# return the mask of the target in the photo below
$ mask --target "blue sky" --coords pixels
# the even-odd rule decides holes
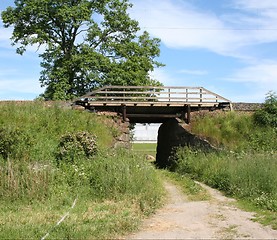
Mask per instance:
[[[272,90],[277,92],[277,0],[130,0],[134,5],[130,15],[139,21],[142,30],[146,30],[154,37],[161,38],[161,55],[159,60],[167,66],[155,70],[151,75],[161,82],[166,86],[202,86],[223,96],[234,102],[263,102],[266,93]],[[43,92],[38,80],[41,69],[37,49],[31,46],[23,56],[15,54],[15,48],[10,45],[9,39],[11,35],[12,29],[4,29],[1,21],[0,26],[0,100],[9,100],[14,99],[31,100]],[[14,2],[10,0],[0,0],[0,12]]]

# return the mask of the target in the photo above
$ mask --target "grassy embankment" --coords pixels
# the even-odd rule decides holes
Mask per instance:
[[[9,104],[0,104],[0,239],[34,238],[39,239],[49,233],[47,239],[63,238],[76,239],[111,238],[136,229],[142,217],[151,213],[160,205],[163,194],[163,188],[159,177],[154,167],[139,156],[123,150],[111,150],[113,137],[118,134],[117,130],[102,124],[109,121],[104,117],[99,117],[90,113],[63,109],[57,106],[49,107],[41,103]],[[66,215],[64,221],[57,226],[57,222]]]
[[[254,120],[253,115],[230,112],[213,115],[196,118],[192,124],[192,131],[206,138],[212,143],[223,150],[211,153],[205,153],[197,150],[187,149],[180,149],[178,153],[178,163],[175,171],[182,175],[189,176],[193,179],[197,179],[223,191],[227,194],[240,200],[244,207],[258,212],[260,221],[266,224],[270,224],[277,230],[277,147],[277,131],[276,127],[258,125]]]

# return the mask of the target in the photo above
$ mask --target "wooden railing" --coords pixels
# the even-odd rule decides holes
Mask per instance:
[[[230,100],[225,98],[202,87],[163,87],[141,86],[107,86],[91,92],[90,92],[83,96],[80,100],[85,100],[91,102],[103,102],[107,103],[111,102],[115,103],[116,102],[134,102],[141,103],[139,102],[169,103],[173,102],[183,104],[193,104],[197,103],[202,104],[214,104],[223,102],[230,103]]]

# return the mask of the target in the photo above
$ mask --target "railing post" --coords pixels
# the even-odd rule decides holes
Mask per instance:
[[[203,90],[204,89],[200,88],[200,100],[201,104],[203,100]]]
[[[186,89],[186,102],[188,102],[189,98],[188,89]]]
[[[168,93],[169,97],[169,103],[170,101],[171,96],[170,91],[170,87],[168,90],[169,95]]]

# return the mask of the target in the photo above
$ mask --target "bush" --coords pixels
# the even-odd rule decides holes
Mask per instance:
[[[269,125],[273,127],[277,127],[277,96],[275,92],[269,92],[267,95],[264,105],[264,107],[260,110],[256,111],[254,115],[255,122],[261,125]]]
[[[29,151],[30,147],[32,144],[31,137],[22,130],[21,130],[17,128],[13,129],[5,128],[0,128],[0,154],[4,160],[8,160],[10,158],[22,160],[28,158],[30,152]]]
[[[93,156],[97,153],[98,148],[97,147],[96,140],[96,136],[87,132],[79,132],[75,133],[69,133],[62,136],[60,140],[57,159],[59,161],[71,162],[72,163],[77,160],[81,158],[89,158]]]

